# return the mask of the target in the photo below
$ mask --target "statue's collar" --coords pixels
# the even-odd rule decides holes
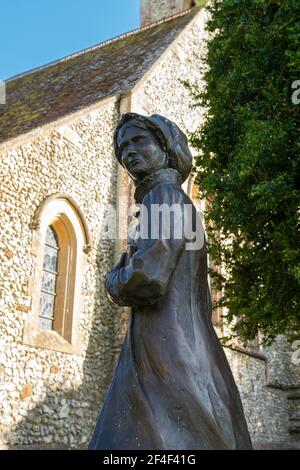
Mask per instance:
[[[171,168],[164,169],[160,169],[142,179],[138,184],[137,182],[135,191],[134,196],[136,203],[141,203],[144,197],[153,187],[162,182],[171,183],[181,185],[182,181],[181,175],[175,169]]]

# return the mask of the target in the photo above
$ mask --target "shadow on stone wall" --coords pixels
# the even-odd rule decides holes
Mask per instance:
[[[51,387],[48,383],[44,399],[33,407],[11,431],[10,443],[6,448],[15,449],[21,448],[42,449],[74,449],[87,448],[89,442],[106,392],[109,386],[123,340],[127,322],[128,310],[119,308],[108,301],[104,288],[103,265],[107,266],[107,259],[110,258],[110,265],[113,265],[113,251],[111,242],[101,241],[98,246],[96,261],[97,271],[95,291],[95,297],[93,321],[90,331],[89,341],[83,365],[83,378],[79,388],[72,389],[71,379],[63,371],[57,370],[57,374],[61,373],[65,381],[61,386]],[[84,287],[84,296],[89,292],[89,286]]]

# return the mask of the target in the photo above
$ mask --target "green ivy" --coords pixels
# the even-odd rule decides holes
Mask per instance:
[[[233,332],[245,341],[252,340],[260,329],[266,343],[271,343],[277,334],[285,334],[291,339],[300,338],[300,239],[299,235],[300,195],[300,125],[300,105],[292,104],[292,82],[300,79],[300,0],[214,0],[210,4],[211,19],[208,24],[208,29],[211,33],[206,61],[209,67],[205,75],[206,87],[204,91],[193,90],[196,105],[207,107],[207,118],[201,128],[191,135],[191,144],[199,150],[197,161],[197,181],[202,196],[211,202],[205,214],[208,229],[209,251],[215,265],[225,267],[226,277],[215,270],[212,274],[216,287],[222,291],[221,305],[226,306],[229,312],[227,319],[233,324]]]

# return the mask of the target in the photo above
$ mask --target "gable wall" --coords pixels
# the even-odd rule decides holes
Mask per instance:
[[[208,34],[204,31],[204,27],[207,17],[207,13],[202,9],[191,23],[179,36],[173,45],[163,54],[161,58],[144,77],[133,90],[131,104],[132,111],[144,114],[158,113],[163,115],[176,122],[182,129],[185,132],[193,131],[203,119],[204,112],[199,108],[195,109],[191,108],[192,100],[190,93],[182,83],[185,80],[192,84],[201,82],[201,77],[205,66],[201,57],[205,52],[205,40]]]

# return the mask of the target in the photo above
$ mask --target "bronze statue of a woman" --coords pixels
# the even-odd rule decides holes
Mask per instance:
[[[165,236],[163,226],[164,216],[154,221],[150,209],[156,205],[170,207],[176,204],[184,215],[186,206],[191,206],[190,221],[183,215],[184,221],[194,223],[198,216],[192,203],[180,186],[191,172],[192,160],[186,137],[175,123],[159,115],[145,116],[127,112],[122,118],[115,131],[114,140],[116,157],[136,184],[135,199],[147,209],[147,216],[140,219],[139,234],[147,228],[148,237],[139,236],[130,241],[130,246],[108,275],[105,285],[110,299],[119,305],[132,307],[128,329],[113,378],[109,388],[88,449],[120,450],[131,449],[162,450],[251,449],[251,443],[239,394],[224,352],[212,325],[210,295],[207,277],[207,255],[205,243],[195,249],[187,249],[184,229],[178,237],[178,225],[174,217],[168,218],[169,235]]]

